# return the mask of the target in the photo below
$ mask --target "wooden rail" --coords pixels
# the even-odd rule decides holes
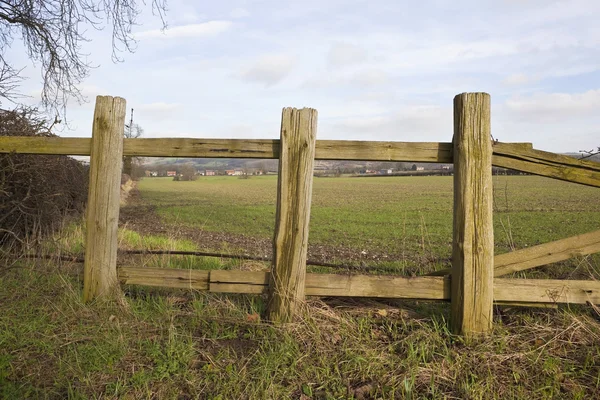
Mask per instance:
[[[310,296],[337,297],[356,297],[402,299],[413,299],[451,301],[451,277],[411,277],[356,275],[344,275],[307,273],[305,283],[305,295]],[[219,270],[206,271],[181,269],[118,267],[118,276],[122,284],[131,284],[164,287],[193,289],[218,293],[268,294],[269,289],[270,272],[231,271]],[[571,303],[578,304],[600,304],[600,282],[594,281],[539,279],[535,280],[496,278],[493,284],[494,302],[498,304],[510,303],[533,304]]]
[[[280,141],[273,139],[253,140],[247,139],[207,139],[173,138],[163,139],[140,138],[136,139],[124,139],[124,156],[162,157],[275,159],[279,158]],[[349,160],[434,163],[453,163],[452,143],[422,142],[338,141],[334,140],[316,140],[315,160]],[[533,149],[530,143],[498,143],[493,144],[492,164],[496,166],[596,187],[600,187],[600,163],[565,156]],[[16,137],[0,137],[0,153],[11,153],[50,155],[90,155],[91,139],[87,138],[31,137]]]
[[[152,138],[139,138],[137,139],[124,139],[123,154],[127,156],[193,158],[237,158],[260,159],[278,159],[280,155],[280,139],[253,140],[249,139],[203,139],[181,138],[156,139]],[[452,143],[422,142],[345,141],[329,140],[316,140],[315,159],[320,160],[408,161],[421,162],[452,163]],[[0,137],[0,153],[7,153],[69,155],[90,156],[91,138],[27,137],[16,137]],[[513,144],[520,148],[530,148],[531,144]]]
[[[557,262],[566,260],[571,258],[583,256],[600,252],[600,230],[527,248],[518,250],[511,252],[498,255],[494,257],[494,276],[497,277]],[[444,269],[428,274],[428,276],[441,276],[451,274],[451,269]]]
[[[92,300],[118,289],[118,283],[234,293],[268,294],[267,314],[272,321],[287,322],[292,320],[297,306],[305,296],[338,296],[419,299],[451,302],[451,327],[454,332],[471,338],[490,332],[493,303],[543,304],[600,302],[600,281],[528,280],[502,279],[498,276],[569,258],[600,251],[600,231],[565,239],[493,257],[493,243],[491,169],[493,165],[596,187],[600,187],[600,164],[536,150],[529,143],[497,143],[490,140],[490,97],[484,93],[464,93],[455,97],[454,108],[455,121],[453,143],[424,143],[316,140],[316,109],[283,109],[280,140],[190,139],[123,139],[125,100],[106,96],[97,98],[92,138],[0,137],[0,153],[71,155],[90,155],[90,181],[84,271],[84,300]],[[117,268],[118,188],[123,156],[279,159],[278,194],[272,272],[208,271],[125,267]],[[399,277],[358,275],[306,274],[306,259],[314,159],[454,163],[453,270],[437,271],[447,276]]]

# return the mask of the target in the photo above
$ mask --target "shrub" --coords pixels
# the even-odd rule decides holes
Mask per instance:
[[[26,238],[36,238],[57,228],[62,222],[65,216],[82,213],[87,199],[88,177],[88,168],[80,162],[67,156],[12,154],[0,154],[0,243],[19,242]],[[0,136],[41,136],[48,137],[57,136],[51,133],[46,121],[36,116],[36,112],[29,110],[8,111],[0,110]]]

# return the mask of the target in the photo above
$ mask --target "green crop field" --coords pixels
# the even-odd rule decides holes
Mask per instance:
[[[348,262],[391,267],[406,273],[423,272],[448,266],[451,250],[453,194],[451,177],[373,177],[365,178],[344,177],[340,178],[315,178],[314,182],[309,241],[312,253],[327,262]],[[174,227],[183,227],[209,232],[217,232],[236,238],[241,235],[267,241],[273,236],[277,180],[275,176],[261,176],[248,179],[239,179],[235,177],[203,177],[191,182],[176,182],[168,178],[143,179],[139,184],[142,203],[153,205],[162,223]],[[495,176],[494,181],[495,241],[497,254],[600,229],[600,190],[579,185],[533,176]],[[243,251],[253,254],[253,249],[245,247]],[[237,250],[234,240],[230,250]]]
[[[66,259],[4,259],[0,277],[0,399],[42,398],[49,399],[431,399],[594,399],[600,397],[600,309],[592,305],[568,305],[553,309],[495,306],[493,334],[478,341],[466,343],[448,331],[449,304],[397,300],[309,298],[295,323],[283,326],[260,322],[267,303],[265,296],[216,294],[187,290],[125,285],[118,302],[82,303],[82,267]],[[315,178],[309,256],[318,260],[366,265],[360,273],[388,273],[414,274],[449,265],[452,216],[452,177],[348,178]],[[274,222],[276,177],[239,178],[229,177],[202,178],[194,182],[175,182],[169,179],[144,179],[122,210],[118,241],[121,249],[217,250],[237,254],[268,255]],[[498,253],[572,235],[600,229],[599,190],[530,176],[495,177],[495,234]],[[119,264],[143,267],[222,269],[266,268],[267,264],[225,258],[162,255],[138,257],[120,253]],[[600,258],[587,256],[527,272],[527,276],[572,279],[600,279]],[[80,254],[84,249],[84,226],[74,221],[40,246],[41,254]]]

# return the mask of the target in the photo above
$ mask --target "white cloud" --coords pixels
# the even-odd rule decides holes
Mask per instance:
[[[156,102],[154,103],[142,104],[135,109],[142,111],[154,113],[163,113],[167,112],[168,113],[180,109],[182,106],[178,103],[174,103]]]
[[[247,9],[243,8],[236,8],[230,12],[230,17],[233,19],[240,19],[245,18],[250,16],[250,12]]]
[[[584,116],[597,116],[600,109],[600,89],[578,93],[538,93],[528,96],[518,96],[511,98],[506,101],[506,106],[509,112],[516,114],[523,119],[536,119],[542,117],[553,119],[561,119]]]
[[[362,47],[348,43],[334,43],[330,49],[328,55],[328,65],[335,67],[343,67],[349,65],[357,64],[366,61],[367,55],[366,51]]]
[[[503,81],[503,83],[507,85],[515,86],[524,85],[537,81],[537,79],[531,76],[521,73],[517,73],[507,76]]]
[[[162,121],[166,118],[171,118],[183,110],[183,105],[178,103],[154,102],[156,103],[151,103],[138,105],[132,104],[134,111],[134,119],[143,126],[148,126],[148,122]]]
[[[294,67],[295,57],[285,54],[281,54],[277,55],[267,55],[260,58],[251,65],[244,69],[239,75],[240,78],[247,81],[261,83],[267,87],[275,85],[285,78],[291,71]]]
[[[384,84],[388,82],[388,77],[387,73],[379,69],[367,69],[359,71],[349,78],[348,82],[352,84],[357,84],[364,87],[378,86]]]
[[[164,39],[187,38],[195,37],[196,38],[213,37],[228,30],[232,25],[232,21],[209,21],[202,23],[177,26],[163,30],[158,29],[139,32],[134,35],[138,39],[153,39],[160,38]]]
[[[449,132],[447,141],[451,141],[452,114],[451,109],[437,106],[409,106],[395,113],[367,116],[352,117],[333,124],[332,130],[338,137],[371,139],[384,140],[425,141],[440,140],[444,141],[444,133]]]

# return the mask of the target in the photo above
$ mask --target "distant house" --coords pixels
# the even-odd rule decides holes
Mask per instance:
[[[175,177],[177,174],[177,172],[175,171],[167,171],[167,176],[170,177]]]
[[[237,170],[234,170],[234,174],[232,175],[239,176],[244,175],[244,174],[243,170],[239,169],[235,169]]]
[[[424,171],[424,167],[420,166],[417,166],[416,169],[416,171]]]
[[[444,165],[443,167],[442,165],[442,170],[449,170],[452,168],[448,165]]]
[[[235,170],[227,170],[225,171],[226,175],[231,176],[233,176],[235,174]]]
[[[383,169],[379,171],[379,174],[382,175],[392,174],[393,170],[391,169]]]
[[[215,171],[213,170],[206,170],[205,173],[206,176],[215,176]]]

